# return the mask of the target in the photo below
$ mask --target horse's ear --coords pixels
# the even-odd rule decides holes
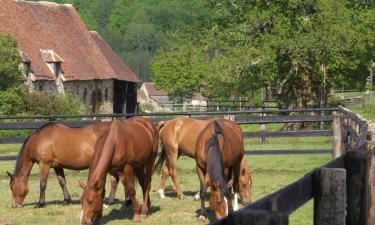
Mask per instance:
[[[232,179],[228,181],[227,186],[228,188],[232,188],[233,184],[233,179]]]
[[[84,182],[81,180],[79,180],[79,184],[82,189],[85,189],[86,185],[85,182]]]
[[[6,171],[7,174],[10,178],[11,179],[15,178],[14,177],[10,172]]]

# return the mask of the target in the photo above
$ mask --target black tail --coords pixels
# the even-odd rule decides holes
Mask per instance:
[[[218,182],[221,188],[223,195],[224,197],[224,195],[228,198],[230,198],[230,193],[225,180],[224,172],[224,168],[221,149],[220,148],[219,141],[218,139],[220,134],[223,134],[220,125],[215,120],[214,125],[214,133],[212,137],[207,141],[205,150],[206,156],[207,170],[211,182]]]

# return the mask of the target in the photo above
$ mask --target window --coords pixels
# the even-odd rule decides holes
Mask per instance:
[[[31,62],[24,62],[23,65],[24,63],[24,68],[23,68],[25,76],[28,77],[31,71]]]

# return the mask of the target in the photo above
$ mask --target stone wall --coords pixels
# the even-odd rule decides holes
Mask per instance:
[[[55,94],[63,94],[70,93],[79,96],[80,102],[84,105],[86,105],[91,113],[113,113],[113,80],[89,80],[85,81],[79,80],[62,82],[61,78],[55,81],[39,80],[32,82],[29,86],[29,91],[44,91]]]

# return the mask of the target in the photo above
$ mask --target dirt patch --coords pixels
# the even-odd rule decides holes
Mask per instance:
[[[0,219],[0,225],[12,225],[11,221],[4,219]]]

